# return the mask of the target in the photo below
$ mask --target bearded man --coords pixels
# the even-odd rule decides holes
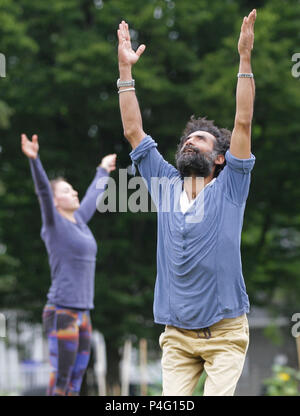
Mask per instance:
[[[146,48],[142,44],[135,52],[132,48],[127,22],[121,21],[118,32],[119,45],[118,52],[120,78],[117,83],[124,134],[132,146],[131,158],[147,184],[157,208],[158,217],[157,252],[157,272],[154,301],[154,318],[156,323],[166,325],[159,341],[162,351],[163,395],[192,395],[201,374],[205,368],[207,376],[204,388],[204,395],[233,395],[243,367],[249,341],[248,323],[246,315],[249,311],[249,301],[246,291],[242,270],[240,246],[243,217],[250,184],[250,174],[256,158],[251,154],[251,129],[255,91],[254,79],[251,69],[251,53],[253,46],[256,9],[243,19],[238,46],[240,58],[236,96],[236,112],[233,132],[220,128],[205,118],[191,118],[184,131],[176,155],[177,169],[164,160],[158,151],[156,142],[143,131],[142,119],[132,77],[132,68]],[[158,190],[154,179],[166,178],[169,182],[170,194],[160,182]],[[171,203],[169,210],[161,209],[168,197]]]

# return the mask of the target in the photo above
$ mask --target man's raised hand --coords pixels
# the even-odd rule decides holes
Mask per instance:
[[[36,159],[38,155],[39,146],[38,141],[38,137],[36,134],[32,136],[32,141],[31,141],[27,138],[26,134],[22,134],[21,137],[21,147],[24,154],[28,157],[34,159]]]
[[[242,56],[248,56],[250,55],[253,48],[254,40],[254,25],[256,18],[256,11],[254,8],[247,17],[244,17],[243,22],[241,28],[240,36],[238,44],[238,51],[241,57]]]
[[[144,44],[140,45],[136,51],[136,52],[132,49],[130,35],[128,25],[124,20],[119,24],[118,35],[119,44],[118,47],[118,54],[119,66],[131,66],[135,64],[144,51],[146,47]]]

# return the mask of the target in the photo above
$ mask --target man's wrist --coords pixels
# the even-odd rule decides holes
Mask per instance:
[[[129,80],[132,79],[132,66],[130,65],[119,65],[119,69],[120,79],[121,81],[125,80]]]
[[[245,62],[249,62],[250,64],[251,60],[251,52],[244,52],[239,54],[240,56],[240,60],[244,61]]]

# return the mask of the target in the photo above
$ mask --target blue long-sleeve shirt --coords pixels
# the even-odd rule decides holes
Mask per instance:
[[[100,178],[109,176],[106,170],[99,167],[94,178],[87,191],[78,209],[74,214],[76,224],[61,215],[54,206],[52,190],[47,176],[39,158],[33,159],[29,159],[31,171],[41,208],[42,222],[41,236],[45,244],[47,249],[51,274],[51,285],[47,297],[49,303],[72,308],[87,309],[91,309],[95,306],[93,302],[94,296],[94,281],[97,247],[94,237],[87,224],[96,210],[96,201],[99,196],[104,190],[105,184],[101,181],[103,189],[97,189],[96,184]]]
[[[137,165],[141,174],[145,181],[157,209],[157,272],[154,297],[154,318],[156,323],[167,324],[182,328],[191,329],[205,328],[225,318],[233,318],[249,312],[249,302],[243,277],[240,248],[244,210],[250,183],[250,173],[256,160],[252,154],[250,159],[237,159],[228,150],[226,154],[226,165],[214,182],[201,191],[192,206],[183,214],[180,207],[180,197],[183,187],[183,181],[177,169],[163,159],[157,148],[157,144],[150,136],[146,136],[130,154],[133,163]],[[159,185],[153,178],[160,180]]]

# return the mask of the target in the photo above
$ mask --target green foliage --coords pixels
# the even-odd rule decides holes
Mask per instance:
[[[162,385],[160,384],[156,384],[152,385],[149,385],[147,389],[147,396],[161,396],[162,392]]]
[[[7,76],[1,79],[0,124],[1,133],[0,154],[0,243],[6,247],[5,254],[0,255],[0,308],[17,306],[31,312],[31,319],[39,321],[50,283],[49,268],[45,248],[40,238],[40,214],[27,161],[20,151],[20,133],[39,134],[41,159],[49,176],[65,175],[82,197],[102,156],[114,152],[118,152],[118,168],[125,168],[132,163],[128,155],[130,149],[123,136],[115,82],[118,77],[116,30],[120,21],[126,18],[132,30],[133,44],[145,43],[148,47],[133,71],[145,130],[155,138],[164,157],[172,163],[181,132],[191,114],[206,116],[220,126],[232,129],[234,120],[236,75],[238,68],[237,42],[242,17],[258,4],[252,1],[160,0],[101,0],[54,0],[47,2],[0,0],[0,52],[6,56]],[[266,305],[279,312],[293,313],[299,305],[300,282],[298,278],[300,238],[300,189],[298,185],[300,110],[299,80],[291,76],[292,54],[299,51],[298,39],[300,12],[300,3],[296,1],[268,0],[259,2],[253,58],[253,70],[257,86],[253,130],[253,152],[257,158],[245,215],[242,242],[243,269],[251,304]],[[152,307],[156,267],[156,217],[154,213],[97,213],[90,224],[99,246],[96,276],[95,310],[92,315],[94,326],[103,332],[108,345],[109,364],[114,363],[113,378],[117,377],[119,352],[126,335],[149,338],[152,348],[158,348],[157,340],[161,329],[153,324]],[[118,182],[118,174],[112,175]]]
[[[264,328],[263,332],[265,337],[271,340],[274,345],[276,345],[281,346],[284,342],[284,337],[280,329],[276,324],[272,323],[265,328]]]
[[[193,393],[193,396],[203,396],[204,391],[204,387],[205,381],[207,376],[205,371],[204,370],[200,377],[195,389]],[[161,395],[162,389],[162,385],[158,384],[154,385],[152,385],[148,386],[147,393],[148,396],[157,396]]]
[[[204,390],[205,381],[207,376],[206,372],[204,370],[200,377],[196,387],[193,393],[193,396],[203,396]]]
[[[299,396],[300,394],[299,388],[300,376],[300,372],[290,367],[286,366],[274,365],[272,369],[272,377],[271,377],[263,381],[266,386],[266,396]]]

